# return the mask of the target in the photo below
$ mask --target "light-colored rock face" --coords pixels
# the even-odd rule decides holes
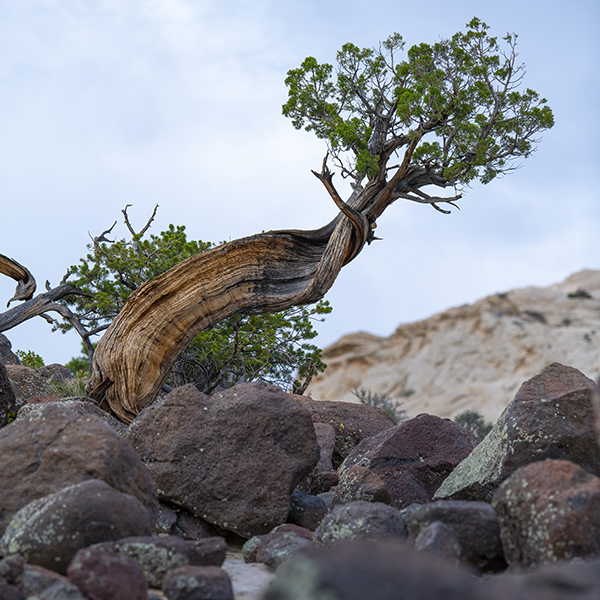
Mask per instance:
[[[400,399],[409,416],[425,412],[443,417],[452,417],[466,410],[476,410],[494,422],[523,383],[554,361],[574,367],[595,380],[600,373],[600,270],[582,270],[560,283],[545,288],[529,287],[489,296],[470,305],[452,308],[422,321],[402,325],[388,338],[362,333],[349,334],[323,351],[323,360],[329,366],[309,387],[308,392],[314,399],[358,402],[352,391],[357,387]],[[577,290],[584,290],[591,298],[581,294]]]

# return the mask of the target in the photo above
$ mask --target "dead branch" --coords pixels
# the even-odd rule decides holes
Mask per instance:
[[[35,279],[28,269],[13,259],[0,254],[0,273],[5,275],[17,281],[17,285],[15,295],[7,302],[7,308],[15,300],[29,300],[33,295],[37,286]]]

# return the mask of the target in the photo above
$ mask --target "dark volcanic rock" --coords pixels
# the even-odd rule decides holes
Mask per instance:
[[[0,541],[0,554],[6,555],[17,553],[25,557],[27,562],[63,573],[77,550],[95,543],[114,540],[134,535],[150,535],[153,527],[148,511],[137,498],[117,491],[102,480],[89,480],[60,490],[55,493],[33,501],[18,511],[13,517]]]
[[[313,541],[318,544],[331,545],[350,540],[379,540],[391,537],[406,537],[407,533],[406,527],[401,511],[385,504],[361,501],[356,501],[335,506],[322,521],[313,536]]]
[[[149,537],[132,537],[124,538],[112,543],[97,544],[93,547],[121,553],[132,559],[139,565],[143,572],[147,582],[151,587],[160,588],[164,575],[172,569],[188,565],[203,566],[221,566],[226,558],[227,544],[222,537],[216,537],[195,541],[186,540],[173,536],[151,536]]]
[[[332,501],[332,506],[337,504],[360,500],[372,502],[379,502],[391,505],[393,501],[390,492],[381,477],[369,469],[358,464],[356,464],[344,470],[335,491],[335,494]]]
[[[334,548],[317,547],[302,551],[280,567],[274,580],[264,594],[261,600],[324,600],[332,598],[350,600],[494,600],[513,596],[491,595],[482,581],[473,577],[469,570],[455,567],[452,563],[426,553],[418,552],[401,541],[382,541],[378,542],[360,542],[339,544]]]
[[[318,401],[302,396],[293,396],[310,411],[314,423],[323,423],[331,425],[335,433],[335,442],[332,457],[333,468],[337,469],[352,450],[364,439],[396,425],[395,421],[387,412],[380,408],[361,404],[331,401]]]
[[[93,547],[80,550],[74,557],[68,568],[68,578],[92,600],[145,600],[147,596],[147,585],[142,570],[136,562],[126,555],[110,551],[104,548]]]
[[[491,431],[470,455],[453,472],[444,482],[435,495],[435,499],[475,500],[490,501],[497,487],[518,468],[533,462],[549,458],[574,462],[590,472],[600,476],[600,454],[594,426],[593,391],[596,384],[576,369],[555,363],[546,368],[538,375],[523,384],[513,400],[504,411]]]
[[[290,505],[290,495],[296,485],[319,461],[319,450],[310,414],[299,402],[276,387],[261,383],[243,383],[210,398],[200,393],[181,395],[176,388],[161,402],[157,402],[143,411],[130,426],[127,436],[147,466],[160,498],[182,507],[212,524],[247,538],[269,531],[286,520]]]
[[[457,564],[460,562],[461,550],[460,542],[457,534],[448,526],[440,521],[434,521],[422,529],[415,541],[415,548],[420,551],[425,551],[440,557],[445,558]]]
[[[394,427],[390,428],[362,441],[345,460],[339,472],[342,481],[346,471],[355,464],[365,467],[379,476],[389,491],[393,506],[400,508],[408,507],[413,503],[425,503],[430,501],[436,490],[457,465],[469,455],[478,442],[473,435],[464,428],[450,420],[427,414],[421,414]]]
[[[0,364],[8,365],[6,364],[20,365],[20,361],[16,355],[12,351],[12,345],[8,338],[4,334],[0,333]]]
[[[101,479],[117,490],[137,497],[148,510],[153,521],[157,512],[156,494],[147,471],[130,445],[110,427],[92,415],[82,416],[64,407],[51,404],[22,419],[16,421],[0,430],[0,455],[4,461],[0,473],[0,534],[16,511],[32,501],[71,485],[92,479]]]
[[[549,459],[541,462],[536,462],[519,469],[500,486],[493,498],[493,505],[498,515],[505,557],[508,563],[528,567],[559,560],[600,554],[600,478],[569,462]]]
[[[290,510],[288,517],[288,521],[310,530],[314,531],[326,514],[328,509],[323,499],[319,497],[297,490],[291,495]]]
[[[482,502],[454,501],[437,501],[420,506],[416,505],[406,509],[405,515],[409,528],[413,536],[417,538],[425,528],[435,522],[442,522],[457,534],[461,548],[461,559],[484,571],[497,571],[506,567],[500,536],[500,527],[497,515],[491,504]]]
[[[218,567],[210,566],[204,567],[188,566],[175,569],[169,572],[163,580],[162,591],[169,600],[234,600],[234,595],[230,579],[226,572]]]
[[[17,413],[17,406],[16,397],[10,382],[5,365],[0,361],[0,428],[5,426],[15,418]]]
[[[335,445],[336,437],[335,431],[331,425],[326,423],[318,423],[314,422],[314,427],[320,451],[320,458],[317,465],[298,485],[296,489],[302,491],[315,495],[328,491],[332,486],[337,485],[338,481],[337,473],[333,469],[332,457]]]

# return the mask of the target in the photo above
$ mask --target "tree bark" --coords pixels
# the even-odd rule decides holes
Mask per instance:
[[[92,378],[87,388],[88,394],[125,423],[130,423],[140,411],[154,401],[177,356],[199,332],[236,313],[263,313],[280,311],[293,306],[314,303],[321,299],[333,284],[341,268],[355,257],[372,237],[370,221],[364,208],[373,200],[380,188],[368,186],[346,204],[337,197],[336,202],[342,211],[332,222],[318,230],[310,231],[289,230],[266,232],[233,241],[186,260],[138,288],[128,299],[122,310],[101,339],[94,354]]]

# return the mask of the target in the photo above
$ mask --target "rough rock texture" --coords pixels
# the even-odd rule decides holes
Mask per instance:
[[[368,469],[379,476],[389,491],[392,499],[392,505],[398,508],[404,508],[413,503],[428,503],[438,488],[455,467],[468,456],[477,445],[477,441],[471,433],[451,420],[427,414],[421,414],[414,418],[362,441],[345,460],[340,470],[340,475],[344,479],[345,471],[354,465],[359,465]]]
[[[418,552],[401,541],[342,543],[333,548],[312,548],[299,553],[279,569],[274,580],[263,596],[262,600],[327,600],[337,598],[348,600],[485,600],[497,600],[511,596],[493,595],[484,589],[484,584],[472,576],[471,572],[463,568],[457,568],[451,563],[426,553]]]
[[[315,422],[314,427],[320,451],[320,458],[317,465],[298,485],[296,489],[302,491],[315,495],[327,491],[338,482],[338,478],[337,474],[333,469],[332,458],[336,440],[336,435],[332,426],[327,423],[321,423]]]
[[[10,364],[15,365],[19,365],[20,361],[16,355],[12,351],[12,345],[8,338],[4,334],[0,333],[0,363],[5,365]]]
[[[293,531],[280,530],[267,534],[261,542],[256,553],[256,561],[264,564],[273,570],[275,570],[284,562],[288,560],[298,551],[313,545],[312,541],[301,534]]]
[[[269,531],[286,520],[290,505],[290,495],[296,485],[319,461],[319,450],[310,413],[296,400],[276,387],[261,383],[243,383],[210,398],[200,393],[181,395],[176,388],[163,400],[145,409],[130,426],[127,437],[147,466],[160,498],[180,506],[211,523],[247,538]]]
[[[66,487],[90,479],[101,479],[117,490],[137,497],[148,510],[154,521],[157,511],[156,494],[147,471],[134,451],[126,441],[107,425],[94,416],[81,416],[64,407],[50,405],[21,420],[16,421],[0,430],[0,455],[4,461],[0,473],[0,534],[15,512],[30,502]]]
[[[308,391],[315,399],[357,402],[351,390],[360,387],[401,400],[409,415],[425,412],[451,418],[465,410],[476,410],[492,422],[496,419],[524,381],[532,377],[548,364],[555,362],[572,365],[591,377],[600,373],[600,270],[585,270],[571,276],[563,282],[546,288],[529,287],[489,296],[473,304],[452,308],[422,321],[402,325],[388,338],[362,333],[347,335],[323,351],[323,359],[329,368],[315,378]],[[591,298],[582,295],[571,297],[579,290],[586,290]]]
[[[16,419],[21,419],[46,406],[53,403],[70,409],[82,416],[91,415],[95,416],[108,425],[119,434],[123,434],[127,431],[127,427],[110,414],[98,407],[95,401],[90,398],[84,397],[62,397],[55,395],[46,395],[31,397],[20,409]]]
[[[151,587],[160,588],[165,574],[170,570],[187,565],[204,566],[221,566],[225,560],[227,549],[227,545],[224,539],[220,537],[207,538],[199,541],[184,540],[174,536],[152,536],[148,537],[127,537],[111,543],[96,544],[93,548],[104,549],[126,555],[137,563],[142,570],[147,582]]]
[[[18,407],[15,394],[10,383],[5,365],[0,361],[0,428],[3,427],[13,420],[16,416]]]
[[[497,515],[491,504],[482,502],[452,501],[437,501],[428,504],[409,507],[404,513],[410,530],[414,538],[418,538],[425,529],[435,522],[442,522],[457,534],[461,549],[460,559],[484,571],[497,571],[506,567],[500,535],[500,527]]]
[[[391,537],[406,537],[407,529],[401,512],[393,507],[379,503],[360,501],[356,501],[338,505],[332,509],[319,525],[313,536],[313,541],[318,544],[331,545],[344,541],[355,540],[379,540]]]
[[[98,547],[81,549],[74,557],[68,568],[68,578],[92,600],[145,600],[147,596],[147,583],[141,568],[136,562],[126,555]]]
[[[12,518],[0,540],[0,553],[4,556],[17,553],[25,557],[27,561],[64,574],[70,561],[78,550],[99,542],[116,540],[125,537],[151,535],[153,527],[148,511],[136,497],[119,492],[101,480],[89,480],[60,490],[55,493],[33,501],[18,511]]]
[[[458,535],[449,527],[444,523],[440,521],[434,521],[421,530],[415,541],[415,548],[420,551],[425,551],[444,558],[451,561],[455,564],[459,564],[462,550]]]
[[[314,531],[326,514],[328,509],[323,499],[317,496],[296,490],[292,494],[290,500],[290,511],[288,517],[288,522],[298,525],[309,530]]]
[[[514,399],[507,407],[491,431],[470,455],[455,469],[438,490],[435,497],[439,499],[457,499],[490,501],[494,492],[501,483],[518,468],[527,464],[547,458],[569,460],[600,476],[600,452],[596,436],[593,402],[594,382],[575,369],[555,363],[547,367],[539,374],[523,384]]]
[[[285,535],[290,534],[304,538],[305,540],[312,541],[313,537],[313,532],[307,529],[294,524],[284,524],[277,527],[270,533],[253,537],[246,541],[242,548],[242,557],[246,563],[262,562],[263,556],[263,549],[273,540],[278,539]]]
[[[360,404],[354,404],[346,402],[315,401],[305,396],[294,396],[297,400],[310,411],[314,423],[323,423],[331,425],[335,433],[335,442],[332,457],[333,468],[337,469],[349,453],[364,439],[389,428],[396,424],[393,418],[385,411],[377,407]]]
[[[332,505],[360,500],[372,502],[379,502],[391,505],[393,501],[389,490],[380,476],[366,467],[356,464],[343,470],[332,501]]]
[[[226,572],[219,567],[209,566],[204,567],[189,566],[177,568],[171,571],[164,578],[162,589],[168,600],[234,600],[233,591],[230,578]]]
[[[47,371],[41,372],[37,369],[32,368],[24,365],[16,365],[8,364],[7,369],[9,377],[16,385],[18,400],[23,401],[30,397],[55,392],[50,382],[52,377]]]
[[[500,486],[493,499],[493,505],[499,517],[501,536],[507,563],[528,567],[559,560],[600,554],[600,478],[589,473],[571,462],[548,459],[525,466],[518,470]]]

